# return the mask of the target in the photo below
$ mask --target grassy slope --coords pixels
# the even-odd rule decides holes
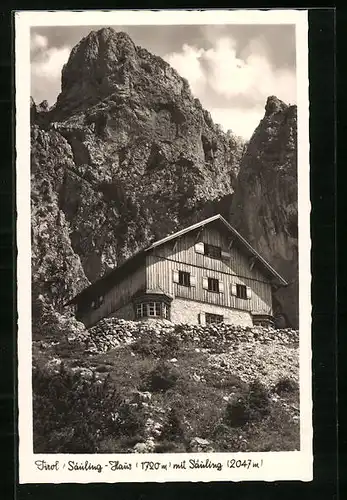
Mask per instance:
[[[275,358],[282,347],[274,348],[273,344],[258,346],[240,346],[238,354],[232,346],[220,346],[219,353],[197,348],[193,344],[163,343],[146,339],[100,354],[88,354],[82,349],[68,349],[64,343],[39,350],[38,344],[34,344],[34,367],[46,367],[45,382],[34,385],[34,431],[37,452],[56,451],[78,452],[79,448],[74,448],[78,433],[93,435],[91,440],[81,438],[86,448],[80,452],[132,452],[136,443],[144,443],[134,451],[174,452],[197,451],[281,451],[299,449],[299,423],[298,419],[299,391],[296,383],[285,390],[275,390],[275,382],[285,377],[269,366],[267,371],[264,366],[268,359]],[[68,371],[75,373],[75,382],[58,381],[59,393],[51,390],[52,379],[60,378],[58,366],[61,360]],[[260,393],[255,400],[250,389],[250,369],[253,365],[253,374],[264,387],[260,387]],[[105,379],[108,388],[93,396],[90,386],[100,386]],[[86,399],[82,407],[74,400],[59,401],[79,392],[79,400]],[[118,407],[126,415],[123,422],[110,419],[110,414],[119,414]],[[286,353],[290,360],[295,358],[297,349],[286,347]],[[76,389],[80,380],[89,380],[89,389]],[[58,411],[70,413],[64,420],[54,419]],[[197,448],[192,439],[196,437],[207,440]],[[79,430],[80,421],[89,424],[88,430]],[[117,396],[108,396],[110,389],[117,391]],[[53,444],[47,436],[53,434],[55,439]],[[279,362],[284,359],[284,352],[280,352]],[[244,366],[240,360],[248,358]],[[126,425],[125,420],[132,423],[130,427]],[[52,408],[46,416],[47,407]]]

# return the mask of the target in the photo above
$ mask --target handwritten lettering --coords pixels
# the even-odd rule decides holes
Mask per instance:
[[[96,464],[91,463],[87,460],[84,462],[78,462],[74,461],[70,460],[72,461],[68,461],[68,471],[90,471],[94,470],[101,474],[102,470],[102,465],[98,463]]]
[[[49,463],[44,460],[37,460],[36,459],[35,464],[38,470],[42,471],[45,470],[59,470],[59,461],[55,461],[54,463]]]
[[[122,463],[117,460],[118,461],[109,461],[109,464],[111,468],[111,471],[122,470],[132,470],[132,464],[128,463]]]
[[[223,470],[222,469],[222,463],[220,462],[213,462],[209,459],[208,458],[204,460],[194,459],[190,459],[189,462],[189,468],[192,469],[215,469],[219,471]]]

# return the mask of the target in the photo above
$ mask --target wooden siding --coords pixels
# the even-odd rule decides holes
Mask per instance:
[[[85,314],[81,314],[81,320],[88,326],[93,325],[102,318],[107,317],[111,315],[129,302],[133,294],[142,289],[145,290],[145,269],[142,267],[132,273],[126,278],[119,283],[118,283],[110,290],[105,295],[103,301],[97,309],[90,308]]]
[[[243,255],[236,246],[228,247],[230,240],[217,228],[209,226],[201,232],[189,233],[174,241],[155,249],[146,257],[146,289],[159,288],[173,296],[252,312],[272,314],[272,304],[271,287],[267,279],[255,265],[251,270],[248,258]],[[216,259],[195,252],[195,244],[199,241],[221,247],[222,251],[230,252],[230,258]],[[196,277],[196,287],[186,287],[173,282],[173,270],[180,270],[185,271]],[[251,299],[241,299],[231,295],[231,283],[242,284],[251,288],[252,292]],[[216,293],[208,291],[203,288],[203,277],[208,277],[220,280],[224,285],[224,293]]]
[[[179,238],[153,250],[154,254],[156,255],[197,266],[221,272],[232,272],[233,274],[263,281],[269,281],[256,265],[251,270],[249,264],[249,259],[240,251],[235,242],[229,250],[229,244],[233,237],[229,233],[223,232],[211,224],[201,231],[198,230],[187,234]],[[194,246],[199,241],[209,244],[221,247],[222,251],[231,253],[230,259],[216,259],[197,253]]]

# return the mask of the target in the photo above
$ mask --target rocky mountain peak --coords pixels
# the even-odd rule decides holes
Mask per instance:
[[[161,58],[152,54],[142,47],[136,46],[130,37],[125,32],[117,32],[111,28],[104,28],[97,31],[93,31],[79,42],[72,50],[69,58],[62,71],[62,90],[55,107],[54,120],[67,117],[73,111],[75,112],[88,106],[93,106],[113,96],[132,98],[136,96],[140,90],[147,88],[152,91],[158,86],[158,91],[166,101],[175,97],[193,99],[188,83],[167,63]]]
[[[266,103],[265,108],[265,115],[266,117],[283,111],[288,108],[288,105],[286,104],[275,96],[269,96]]]
[[[134,44],[128,35],[105,28],[92,32],[73,48],[62,73],[62,91],[55,105],[45,113],[32,102],[32,155],[33,187],[44,178],[56,195],[50,201],[57,213],[62,212],[65,218],[64,234],[69,233],[72,250],[80,259],[86,278],[93,281],[150,242],[220,211],[219,203],[227,200],[222,208],[229,204],[245,142],[231,134],[225,134],[213,122],[211,116],[191,94],[188,83],[161,58]],[[38,196],[35,202],[47,216],[51,205],[44,208],[46,201]],[[71,290],[64,290],[64,300],[71,295]],[[33,220],[39,234],[42,226]],[[37,288],[42,292],[42,282]]]
[[[297,161],[297,107],[288,105],[272,95],[267,100],[264,117],[256,129],[248,145],[246,153],[242,158],[231,209],[231,221],[245,237],[287,280],[291,284],[286,288],[278,291],[275,298],[278,304],[278,310],[285,311],[287,319],[291,325],[298,326],[298,293],[297,289],[298,263]]]
[[[102,97],[112,92],[111,80],[114,83],[124,83],[123,67],[125,63],[136,62],[136,48],[132,40],[126,33],[118,32],[111,28],[104,28],[97,31],[93,31],[86,37],[81,40],[71,51],[69,58],[62,71],[62,91],[58,99],[58,103],[68,100],[73,101],[77,98],[78,92],[84,99]]]

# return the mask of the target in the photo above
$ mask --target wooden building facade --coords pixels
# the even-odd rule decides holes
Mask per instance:
[[[76,317],[88,327],[105,317],[118,317],[131,320],[161,319],[175,323],[198,323],[202,324],[220,322],[247,325],[270,322],[272,318],[272,295],[273,287],[286,286],[286,282],[249,244],[222,216],[216,215],[154,243],[128,260],[122,265],[88,287],[69,302],[76,305]]]

